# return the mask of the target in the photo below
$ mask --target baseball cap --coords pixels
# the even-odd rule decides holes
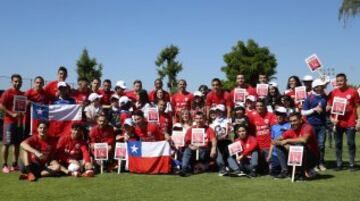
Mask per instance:
[[[203,93],[199,91],[196,91],[193,93],[194,97],[197,96],[202,97],[203,95]]]
[[[275,109],[275,114],[280,115],[286,115],[287,113],[287,109],[284,107],[280,106]]]
[[[243,103],[237,103],[234,108],[235,111],[243,109],[245,109],[245,107]]]
[[[302,80],[305,81],[313,81],[313,77],[310,75],[305,75]]]
[[[219,110],[223,112],[225,111],[225,106],[223,104],[219,104],[216,106],[216,110]]]
[[[130,100],[127,96],[121,96],[119,99],[119,105],[123,105],[128,103]]]
[[[67,87],[68,86],[66,82],[61,81],[57,83],[57,88],[63,87]]]
[[[312,83],[312,88],[314,88],[318,86],[322,86],[326,84],[325,82],[320,79],[315,79]]]
[[[121,89],[126,89],[127,87],[125,82],[126,81],[121,80],[117,81],[115,86],[118,87],[123,88]]]
[[[92,102],[93,101],[97,99],[101,99],[102,97],[103,96],[96,93],[91,93],[88,98],[88,100]]]
[[[111,101],[111,99],[115,99],[119,100],[120,98],[117,94],[113,94],[110,99]]]
[[[270,87],[276,87],[277,89],[278,85],[278,84],[274,82],[271,82],[269,83]]]
[[[248,95],[246,99],[251,101],[254,102],[256,101],[256,97],[252,95]]]

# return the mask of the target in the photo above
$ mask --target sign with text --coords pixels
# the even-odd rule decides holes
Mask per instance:
[[[27,97],[25,96],[19,95],[15,95],[13,101],[14,101],[13,104],[13,111],[18,112],[26,112],[26,107]]]
[[[241,153],[243,151],[241,143],[239,141],[228,145],[229,155],[232,156],[236,154]]]
[[[267,84],[257,84],[256,89],[256,93],[257,91],[258,96],[263,97],[267,96],[268,94],[269,85]]]
[[[121,159],[125,159],[126,157],[126,152],[127,148],[126,143],[118,143],[118,141],[115,145],[114,159],[121,160]]]
[[[290,146],[290,148],[288,158],[288,165],[291,166],[302,166],[302,162],[303,154],[304,147],[300,146]]]
[[[95,143],[94,146],[94,154],[95,160],[108,160],[108,144],[106,143]]]
[[[182,131],[175,131],[175,129],[172,133],[171,138],[176,148],[183,147],[185,146],[185,133]]]
[[[333,103],[332,106],[331,113],[337,115],[344,115],[345,113],[347,103],[347,99],[338,97],[334,97]]]
[[[205,144],[205,129],[203,128],[192,128],[192,133],[191,144],[195,145],[196,146],[204,146]]]
[[[300,87],[295,87],[295,101],[300,102],[305,100],[307,96],[306,87],[304,86],[298,86]]]
[[[244,103],[246,99],[246,95],[247,93],[246,89],[240,88],[235,88],[234,91],[234,103],[240,103],[238,102]]]
[[[307,65],[311,71],[312,72],[316,71],[322,67],[322,65],[320,61],[320,60],[316,54],[314,54],[305,59],[305,61]]]
[[[158,108],[155,108],[151,107],[153,108],[148,108],[148,113],[147,118],[148,122],[155,123],[159,123],[159,113]]]

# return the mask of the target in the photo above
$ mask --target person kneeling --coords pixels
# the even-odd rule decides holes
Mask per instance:
[[[20,167],[22,173],[19,179],[26,179],[30,181],[34,181],[41,177],[50,176],[57,176],[60,171],[60,167],[59,163],[55,160],[53,160],[55,151],[55,146],[56,140],[48,136],[48,122],[39,122],[37,129],[38,134],[33,135],[25,140],[20,145],[22,149],[22,155]]]
[[[76,177],[82,176],[91,177],[95,175],[93,171],[89,153],[86,142],[83,139],[83,132],[81,124],[76,123],[72,125],[71,134],[69,135],[65,135],[60,138],[56,148],[56,152],[60,162],[61,166],[61,171],[67,175],[75,176]],[[84,173],[81,176],[82,169],[85,169]]]

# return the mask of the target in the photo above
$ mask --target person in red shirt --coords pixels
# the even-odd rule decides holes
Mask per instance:
[[[131,100],[132,102],[137,103],[135,102],[139,101],[140,97],[140,92],[144,90],[142,87],[142,82],[139,80],[135,80],[133,83],[133,90],[128,91],[126,92],[126,96],[128,96]],[[147,101],[148,99],[148,95],[146,91],[146,95],[142,95],[145,96],[146,96]]]
[[[25,138],[29,136],[30,134],[30,125],[31,116],[30,118],[31,108],[31,103],[48,104],[49,102],[50,101],[48,96],[43,88],[44,84],[44,80],[43,77],[39,76],[36,76],[34,80],[33,87],[25,92],[25,96],[26,96],[28,101],[27,108],[25,116],[25,121],[24,136]]]
[[[166,104],[165,101],[161,100],[159,101],[158,101],[157,105],[159,113],[159,126],[161,131],[166,137],[164,138],[169,138],[170,135],[172,131],[172,120],[171,116],[167,113],[165,112],[166,108]]]
[[[81,124],[76,123],[72,125],[71,134],[62,136],[59,140],[56,147],[56,154],[60,164],[62,165],[62,169],[63,173],[72,175],[73,176],[80,176],[81,170],[83,166],[85,170],[83,176],[93,176],[94,174],[92,169],[92,165],[88,148],[87,143],[83,139],[83,132]]]
[[[338,115],[338,118],[336,119],[335,115],[332,115],[332,121],[335,125],[336,131],[334,135],[335,140],[336,156],[336,161],[337,165],[336,170],[341,170],[343,165],[342,156],[343,133],[346,133],[348,147],[349,149],[349,167],[350,171],[355,171],[355,159],[356,149],[355,140],[356,130],[359,131],[360,127],[360,118],[359,96],[356,90],[352,88],[347,85],[347,79],[346,75],[341,73],[341,74],[336,75],[336,82],[337,88],[335,89],[329,94],[328,99],[327,110],[330,111],[335,97],[344,98],[348,101],[347,102],[344,115]]]
[[[207,94],[206,99],[206,105],[207,117],[209,117],[209,114],[210,108],[218,105],[221,104],[225,106],[226,106],[227,116],[229,119],[231,115],[231,106],[228,102],[229,98],[229,94],[224,89],[223,91],[222,85],[223,87],[221,80],[217,78],[214,78],[211,83],[212,83],[212,90]]]
[[[76,103],[76,104],[80,104],[84,106],[88,104],[88,103],[87,99],[90,94],[90,90],[88,86],[88,80],[85,78],[80,78],[82,77],[78,78],[78,88],[71,91],[71,97],[75,99]]]
[[[182,109],[185,109],[190,110],[191,108],[191,104],[193,100],[193,96],[191,92],[186,91],[187,82],[183,79],[180,79],[178,82],[178,90],[173,96],[172,94],[171,101],[172,107],[174,111],[174,115],[173,122],[178,122],[179,118],[179,115]]]
[[[151,102],[155,102],[156,96],[157,96],[156,93],[158,90],[162,90],[163,94],[163,96],[162,100],[167,101],[165,102],[170,102],[170,95],[167,91],[163,90],[163,83],[161,79],[159,78],[154,81],[154,89],[151,91],[150,91],[148,95],[150,103]]]
[[[103,106],[103,108],[111,108],[111,103],[110,99],[114,91],[111,90],[112,87],[111,80],[107,79],[103,81],[103,87],[97,92],[101,95],[102,95],[101,103]]]
[[[90,92],[93,93],[98,93],[99,95],[99,89],[101,84],[101,80],[98,78],[94,78],[91,82]]]
[[[230,93],[228,97],[229,97],[228,102],[231,107],[231,109],[234,108],[235,105],[239,103],[235,100],[234,99],[234,93],[236,88],[238,88],[245,89],[247,93],[246,96],[251,95],[256,97],[257,96],[256,91],[256,89],[255,89],[249,85],[245,83],[245,76],[242,74],[238,74],[236,78],[236,85],[235,89],[233,89]]]
[[[271,143],[271,126],[277,123],[277,121],[276,116],[272,113],[267,111],[266,108],[265,104],[263,100],[258,100],[255,107],[255,111],[250,112],[248,115],[249,120],[250,132],[256,135],[256,137],[260,150],[260,157],[259,155],[260,163],[260,167],[265,173],[268,169],[268,168],[266,160],[265,160],[268,156]]]
[[[287,159],[286,155],[290,145],[304,146],[303,163],[301,170],[299,179],[302,179],[304,176],[308,178],[313,178],[316,174],[313,168],[317,165],[319,158],[319,150],[316,138],[316,135],[311,125],[304,123],[302,117],[300,113],[294,113],[289,116],[289,121],[291,125],[291,129],[286,131],[279,137],[272,142],[276,145],[277,150],[277,154],[280,164],[286,164]],[[286,177],[288,173],[283,171],[279,174],[284,174],[284,176],[277,176],[277,178],[282,178]]]
[[[65,82],[68,74],[66,67],[62,66],[61,65],[58,69],[57,76],[57,80],[52,81],[47,84],[44,88],[45,92],[48,94],[50,101],[54,101],[57,97],[59,95],[57,94],[58,90],[58,85],[57,87],[58,82]],[[70,90],[70,86],[68,86],[69,88]]]
[[[155,124],[150,123],[145,120],[144,113],[140,110],[135,110],[133,114],[133,118],[135,123],[134,130],[135,135],[142,141],[147,142],[167,140],[169,135],[165,136],[165,134],[161,132],[160,128]]]
[[[24,134],[22,126],[23,127],[22,123],[23,119],[23,113],[14,111],[14,100],[15,96],[24,96],[24,93],[20,89],[22,85],[22,77],[18,74],[11,75],[12,87],[8,89],[4,92],[0,98],[0,110],[4,111],[4,116],[3,135],[2,158],[3,163],[2,168],[2,173],[8,173],[12,171],[18,170],[17,162],[19,157],[19,152],[20,144],[23,139]],[[7,164],[9,151],[9,147],[14,144],[13,155],[13,163],[10,169]]]
[[[204,164],[208,164],[210,159],[210,158],[215,159],[217,151],[217,142],[216,135],[213,129],[206,125],[205,114],[199,111],[195,116],[194,121],[195,119],[195,125],[188,129],[185,135],[185,149],[182,158],[182,169],[179,173],[180,176],[185,176],[193,169],[194,169],[194,172],[197,172],[196,168],[193,168],[192,167],[196,152],[198,152],[198,160]],[[202,145],[198,144],[193,144],[193,129],[204,129],[203,143]]]
[[[22,174],[21,174],[19,179],[26,179],[30,181],[34,181],[40,177],[51,176],[57,175],[60,171],[60,167],[59,163],[55,160],[55,153],[56,139],[52,138],[48,136],[48,122],[40,122],[37,127],[38,135],[33,135],[21,143],[22,153],[21,170]]]
[[[242,176],[244,172],[250,176],[253,177],[257,177],[258,155],[259,155],[258,150],[258,144],[256,138],[248,133],[248,129],[245,124],[240,124],[236,126],[236,131],[237,138],[235,138],[234,142],[240,142],[243,149],[241,153],[237,155],[231,156],[229,156],[228,162],[230,168],[234,166],[235,166],[234,172],[230,174],[237,176]],[[236,163],[234,159],[236,159]]]

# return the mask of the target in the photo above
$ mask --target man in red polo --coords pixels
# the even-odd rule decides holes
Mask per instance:
[[[234,93],[236,88],[245,89],[246,91],[246,96],[251,95],[256,97],[257,96],[256,89],[255,89],[249,85],[245,83],[245,76],[242,74],[238,74],[236,78],[236,87],[230,92],[229,96],[229,100],[228,100],[231,107],[232,108],[234,108],[235,104],[237,104],[237,102],[238,101],[234,100]]]
[[[78,104],[86,105],[88,97],[90,94],[90,90],[88,86],[88,80],[85,78],[78,78],[78,88],[71,91],[71,97],[75,99],[77,105]]]
[[[187,91],[186,90],[187,83],[186,82],[184,79],[182,79],[178,81],[178,90],[173,96],[172,94],[171,101],[172,107],[175,113],[173,123],[178,122],[179,116],[180,113],[182,109],[185,109],[190,110],[191,108],[191,104],[193,100],[193,94]]]
[[[13,74],[11,77],[12,87],[6,90],[2,95],[0,99],[0,108],[4,113],[3,137],[2,156],[2,163],[3,161],[2,170],[3,173],[8,173],[12,171],[18,170],[17,162],[19,157],[19,152],[20,144],[23,139],[23,127],[22,129],[23,114],[18,112],[14,111],[14,98],[18,95],[23,96],[24,94],[20,89],[22,85],[22,77],[18,74]],[[14,156],[12,165],[9,169],[7,162],[8,161],[9,147],[14,144],[13,154]]]
[[[161,132],[160,128],[155,124],[154,124],[147,122],[144,116],[144,113],[140,110],[136,110],[133,114],[133,118],[135,123],[134,130],[135,135],[142,141],[147,142],[160,141],[165,140],[165,134]],[[167,138],[169,137],[167,136],[166,136]]]
[[[211,83],[212,83],[212,90],[207,94],[206,99],[207,117],[209,117],[209,112],[211,107],[214,107],[221,104],[222,105],[226,106],[226,110],[227,112],[226,114],[229,119],[231,115],[230,110],[231,112],[231,104],[228,104],[229,96],[228,92],[224,91],[222,87],[222,83],[220,79],[216,78],[214,78]]]

